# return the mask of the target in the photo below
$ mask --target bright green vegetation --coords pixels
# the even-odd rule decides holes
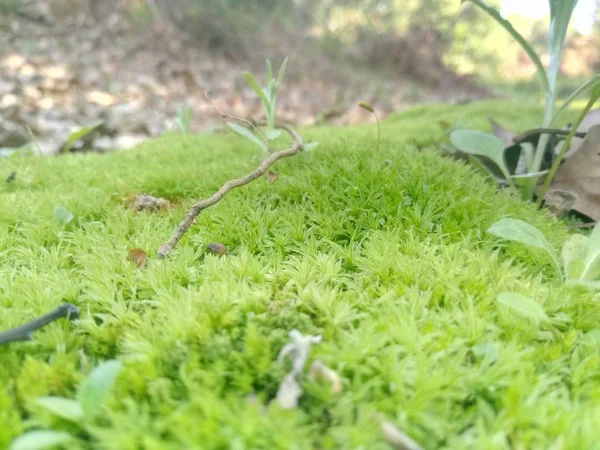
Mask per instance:
[[[563,285],[547,253],[488,235],[485,230],[502,217],[520,218],[537,227],[558,250],[568,235],[561,223],[484,179],[469,165],[439,156],[439,119],[458,121],[483,129],[487,114],[521,131],[538,123],[542,110],[494,102],[474,105],[421,107],[382,121],[381,151],[375,155],[375,127],[303,130],[304,137],[320,141],[319,148],[276,165],[278,179],[273,185],[262,179],[236,191],[205,212],[167,260],[156,260],[156,252],[194,201],[212,193],[224,181],[257,166],[257,148],[239,136],[165,136],[132,151],[103,155],[67,155],[51,158],[0,160],[0,178],[16,170],[16,181],[0,188],[0,330],[11,328],[49,311],[65,300],[80,306],[83,315],[78,322],[59,321],[36,333],[32,341],[0,347],[0,449],[32,427],[74,432],[81,439],[68,448],[143,449],[387,449],[373,414],[377,411],[428,449],[548,449],[588,449],[596,446],[600,419],[600,301],[586,289]],[[270,402],[289,367],[280,367],[275,360],[293,327],[305,334],[323,334],[323,341],[310,354],[338,372],[345,383],[342,394],[332,394],[327,385],[304,378],[299,409],[283,411]],[[39,407],[34,401],[39,396],[75,397],[78,385],[94,366],[107,359],[119,359],[124,366],[104,408],[86,434]],[[496,296],[504,291],[527,295],[542,305],[558,336],[498,305]],[[163,213],[136,213],[125,207],[127,198],[140,192],[168,198],[177,206]],[[151,258],[141,271],[125,258],[131,247],[145,248]],[[52,218],[55,206],[63,206],[75,216],[66,226]],[[204,249],[215,240],[229,246],[230,254],[218,258]]]

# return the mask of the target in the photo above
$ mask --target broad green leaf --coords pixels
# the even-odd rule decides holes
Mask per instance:
[[[270,101],[267,97],[265,93],[260,86],[257,81],[254,77],[250,72],[243,72],[244,77],[245,77],[248,84],[255,92],[259,97],[263,103],[263,107],[267,110],[271,111],[271,106]]]
[[[533,320],[537,323],[542,322],[549,322],[549,318],[545,312],[542,306],[532,299],[526,296],[517,293],[507,292],[503,292],[498,295],[497,300],[498,304],[506,307],[524,317]]]
[[[315,142],[310,142],[303,145],[303,151],[307,152],[312,150],[318,146],[319,144],[319,142]]]
[[[267,130],[266,135],[267,139],[272,140],[277,139],[281,134],[281,130],[277,129]]]
[[[53,212],[53,216],[56,221],[62,225],[65,225],[72,221],[73,217],[73,214],[64,207],[62,206],[59,206],[55,207]]]
[[[80,422],[83,418],[83,410],[78,402],[64,397],[47,396],[36,398],[35,403],[58,416],[73,422]]]
[[[588,241],[588,245],[585,257],[585,270],[581,277],[582,278],[588,280],[594,280],[600,277],[600,223],[594,227]]]
[[[461,151],[468,154],[482,156],[486,157],[493,161],[500,169],[508,181],[510,181],[510,175],[504,160],[504,145],[502,140],[491,134],[473,130],[461,130],[454,130],[450,135],[450,139],[452,144]]]
[[[562,275],[562,270],[555,252],[551,244],[541,232],[536,228],[520,220],[507,218],[504,218],[493,224],[488,230],[488,232],[498,237],[519,242],[531,246],[543,249],[550,255],[559,273]]]
[[[101,125],[103,124],[103,120],[97,120],[71,133],[67,141],[61,151],[61,152],[68,153],[71,149],[73,144],[80,139],[88,135]]]
[[[83,410],[84,415],[87,420],[92,420],[99,411],[106,397],[110,391],[118,375],[122,368],[122,363],[115,360],[110,360],[101,364],[92,371],[86,378],[80,386],[77,397],[80,404]]]
[[[586,268],[585,261],[588,246],[589,238],[580,234],[574,234],[564,243],[561,255],[565,269],[567,279],[580,279]]]
[[[49,449],[61,444],[64,444],[73,439],[73,438],[69,433],[46,430],[37,430],[25,433],[11,443],[10,450],[40,450]]]
[[[269,151],[267,145],[260,139],[251,132],[251,131],[244,127],[234,123],[228,122],[227,125],[231,130],[250,140],[252,142],[259,146],[263,151],[267,152]]]
[[[509,21],[502,17],[500,12],[482,0],[461,0],[461,3],[465,3],[470,2],[476,5],[483,10],[500,24],[520,45],[530,58],[535,65],[543,86],[544,91],[549,92],[550,90],[550,86],[545,68],[539,56],[533,48],[527,41],[512,25]]]

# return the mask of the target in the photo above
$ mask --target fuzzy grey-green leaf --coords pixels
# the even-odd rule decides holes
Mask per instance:
[[[510,176],[504,160],[504,145],[501,139],[491,134],[475,130],[469,130],[459,129],[451,132],[450,137],[451,142],[456,148],[465,153],[472,155],[483,156],[488,158],[494,162],[501,170],[504,175],[508,180]]]
[[[234,123],[228,122],[227,125],[231,130],[242,136],[246,138],[261,148],[264,152],[268,152],[268,148],[266,144],[249,130],[244,127]]]
[[[498,295],[497,300],[498,304],[506,307],[512,311],[517,313],[522,316],[533,320],[536,322],[548,322],[549,319],[542,306],[532,299],[526,296],[517,293],[507,292],[503,292]]]
[[[110,391],[118,375],[122,368],[122,363],[115,360],[110,360],[101,364],[92,371],[86,378],[81,385],[77,396],[85,417],[87,420],[91,420],[99,411],[106,397]]]
[[[62,206],[57,206],[54,208],[53,215],[54,219],[61,225],[65,225],[72,221],[73,217],[73,214],[64,207]]]
[[[520,220],[507,218],[503,218],[492,225],[488,230],[489,233],[504,239],[516,241],[527,245],[543,249],[550,255],[558,271],[562,274],[562,270],[555,252],[551,244],[541,232],[536,228]]]
[[[40,397],[36,398],[35,403],[58,416],[73,422],[80,422],[84,417],[82,408],[78,402],[67,398],[61,397],[47,396],[45,397]]]
[[[61,444],[64,444],[74,438],[68,433],[49,430],[36,430],[25,433],[12,442],[9,450],[40,450],[49,449]]]

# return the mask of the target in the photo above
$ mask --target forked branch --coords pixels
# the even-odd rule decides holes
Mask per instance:
[[[161,246],[158,252],[158,258],[165,259],[182,238],[183,236],[194,223],[197,216],[204,210],[217,203],[231,190],[238,187],[243,186],[264,175],[271,166],[277,161],[283,158],[293,156],[303,151],[303,142],[301,136],[291,128],[285,125],[277,123],[276,127],[285,131],[295,140],[291,147],[271,153],[256,169],[244,176],[233,180],[228,181],[213,195],[197,203],[191,207],[186,216],[181,222],[172,236],[169,240]]]

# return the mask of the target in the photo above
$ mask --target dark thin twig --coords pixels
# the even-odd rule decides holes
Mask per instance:
[[[158,252],[158,257],[164,259],[174,248],[194,222],[197,216],[205,209],[219,202],[227,193],[233,189],[247,184],[265,174],[274,163],[280,159],[296,155],[303,150],[303,142],[301,136],[291,128],[282,124],[276,124],[276,127],[284,130],[295,140],[290,148],[285,149],[273,152],[260,164],[258,168],[244,176],[233,180],[228,181],[213,195],[193,205],[174,233],[170,240],[161,246]]]
[[[522,142],[526,141],[531,138],[543,134],[550,134],[556,136],[567,136],[570,132],[569,130],[565,130],[548,128],[535,128],[537,129],[532,129],[514,137],[513,138],[514,144],[518,144]],[[573,136],[580,138],[585,138],[587,133],[585,132],[576,132]]]
[[[63,303],[52,311],[30,322],[10,330],[0,333],[0,345],[6,344],[16,341],[24,341],[32,339],[33,332],[61,318],[67,318],[71,320],[79,319],[80,313],[80,309],[69,303]]]
[[[271,151],[268,141],[264,135],[252,121],[242,118],[234,116],[229,115],[218,110],[210,97],[211,91],[205,89],[205,98],[208,100],[216,114],[218,114],[221,118],[225,119],[234,120],[246,124],[252,131],[258,135],[265,144],[268,150]]]
[[[580,229],[591,228],[595,227],[598,223],[599,222],[589,222],[585,223],[579,223],[567,225],[567,228],[570,229]]]

